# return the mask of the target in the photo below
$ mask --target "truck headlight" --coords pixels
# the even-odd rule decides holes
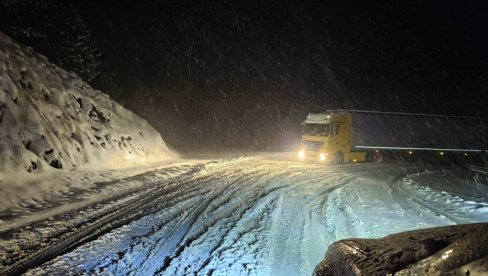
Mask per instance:
[[[305,158],[305,152],[303,149],[298,152],[298,157],[301,159]]]
[[[325,161],[326,155],[325,153],[320,153],[319,157],[320,161]]]

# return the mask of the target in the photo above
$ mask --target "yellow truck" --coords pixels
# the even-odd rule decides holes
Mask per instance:
[[[480,118],[436,115],[355,110],[329,110],[323,113],[309,114],[303,123],[301,144],[298,153],[298,158],[338,164],[346,162],[361,162],[381,159],[385,152],[393,152],[411,155],[421,152],[434,152],[439,155],[443,155],[448,152],[455,152],[463,155],[486,152],[488,143],[488,121]]]

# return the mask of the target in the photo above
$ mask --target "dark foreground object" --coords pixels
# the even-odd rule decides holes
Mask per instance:
[[[488,275],[488,223],[460,225],[412,231],[391,235],[378,239],[353,239],[343,240],[333,243],[328,249],[323,261],[317,265],[314,274],[318,276],[327,275],[429,275]]]

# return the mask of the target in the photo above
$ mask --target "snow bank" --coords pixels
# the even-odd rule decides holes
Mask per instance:
[[[0,32],[0,192],[6,196],[17,195],[28,192],[45,190],[43,182],[56,182],[56,174],[76,169],[84,171],[129,168],[139,166],[147,166],[173,158],[173,154],[167,148],[159,133],[145,121],[109,98],[109,96],[93,89],[74,73],[66,71],[51,63],[43,56],[34,52],[32,48],[20,45],[4,34]]]
[[[0,32],[0,172],[14,172],[25,171],[34,173],[44,171],[50,168],[62,169],[87,168],[106,169],[123,168],[172,158],[159,133],[146,122],[99,91],[94,90],[74,73],[66,71],[49,62],[45,57],[38,54],[28,47],[21,46],[4,34]]]
[[[468,172],[460,170],[443,170],[439,171],[429,171],[410,175],[401,181],[400,185],[402,190],[404,191],[415,200],[419,200],[430,209],[437,210],[444,210],[444,215],[457,223],[470,223],[484,221],[488,221],[488,186],[484,182],[474,181]]]

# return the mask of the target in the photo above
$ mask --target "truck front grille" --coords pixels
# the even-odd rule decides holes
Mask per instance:
[[[324,144],[324,142],[316,141],[302,141],[302,144],[306,150],[311,151],[319,151],[319,150]]]

